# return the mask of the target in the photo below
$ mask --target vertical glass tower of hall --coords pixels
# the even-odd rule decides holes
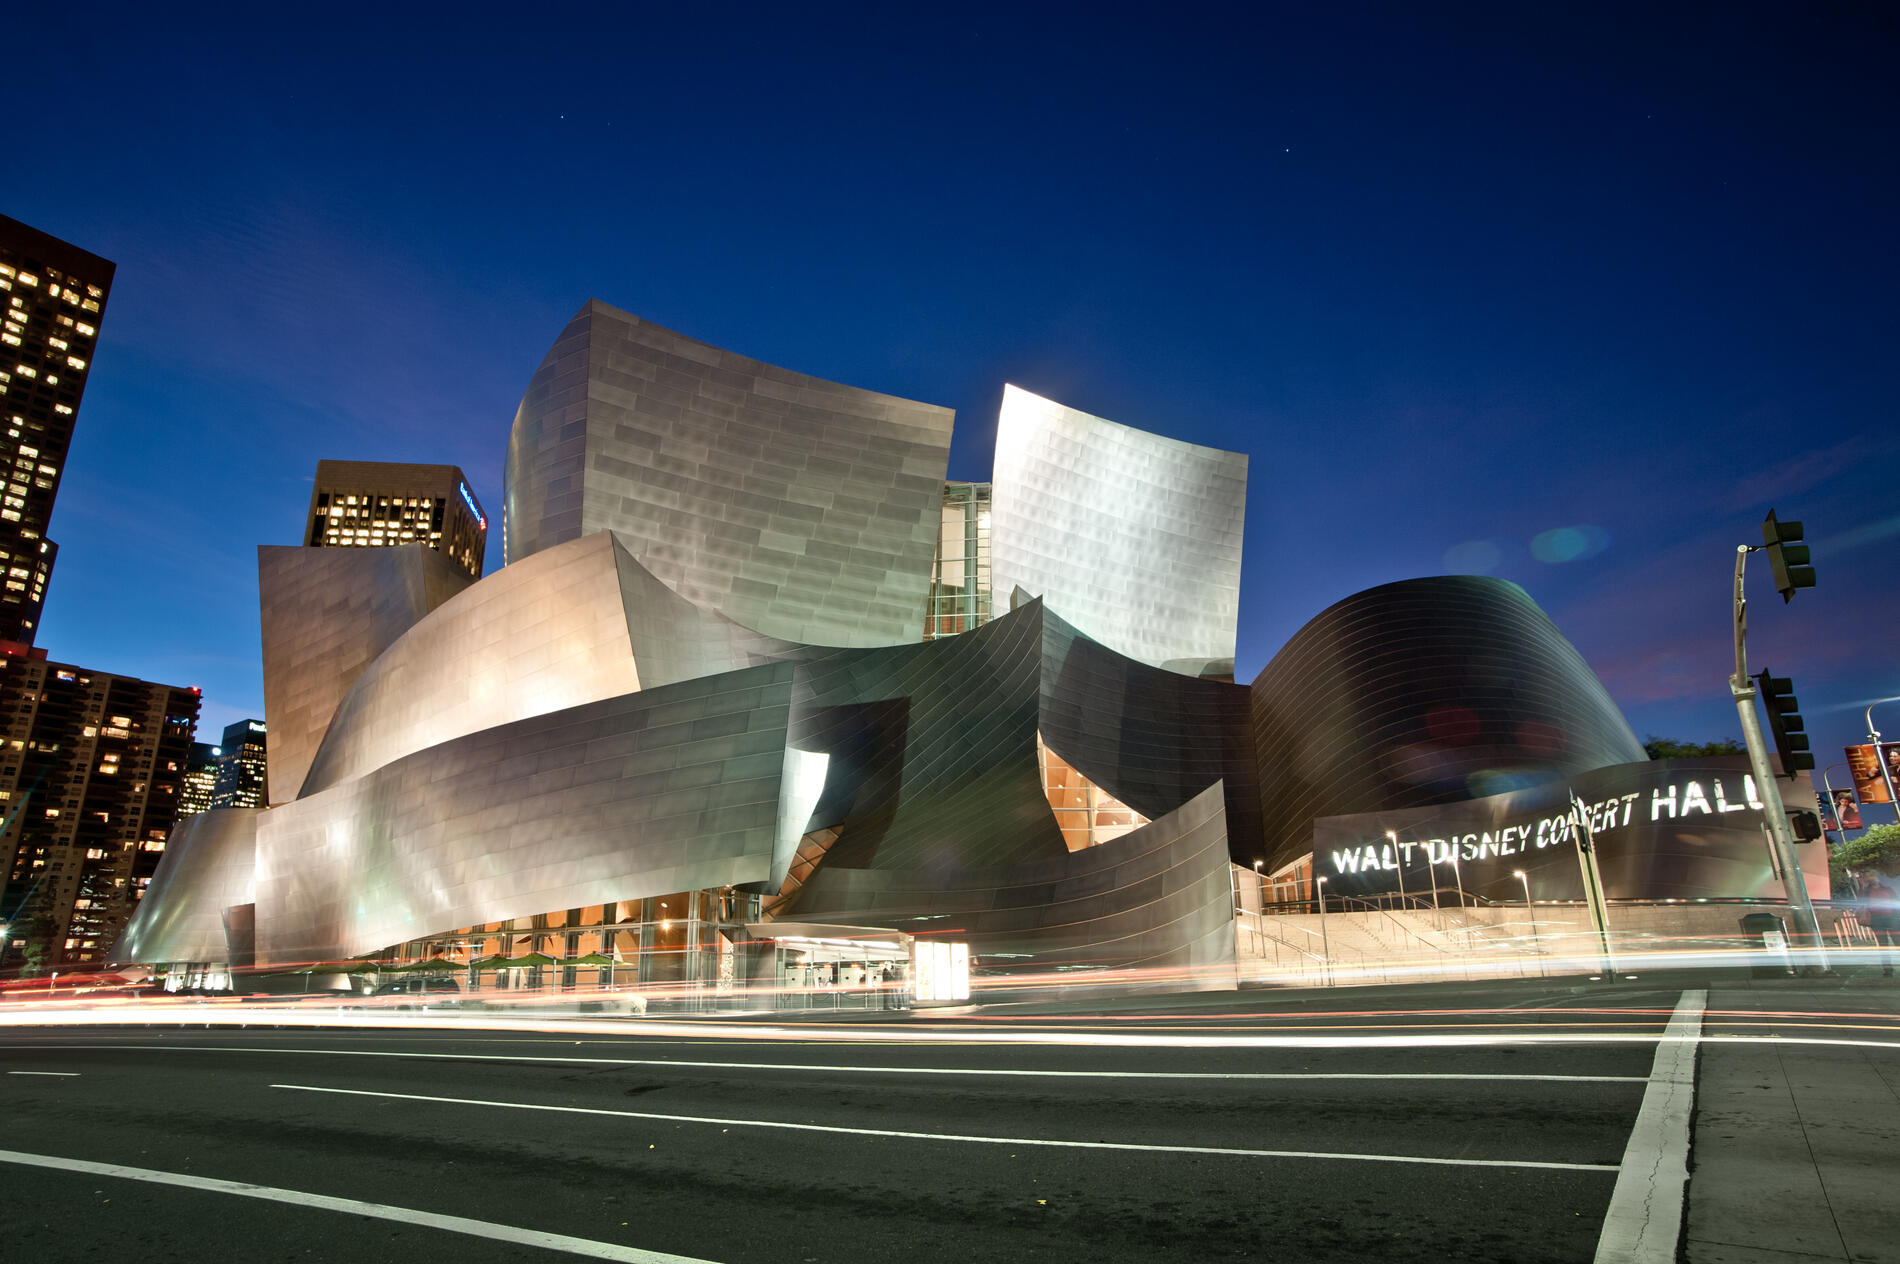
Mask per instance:
[[[450,558],[473,579],[482,575],[488,521],[459,467],[448,465],[323,460],[318,462],[304,543],[309,547],[370,547],[422,543]]]
[[[114,263],[0,214],[0,306],[5,310],[0,332],[0,640],[31,646],[36,634],[57,549],[46,534],[94,349],[97,331],[115,272]]]

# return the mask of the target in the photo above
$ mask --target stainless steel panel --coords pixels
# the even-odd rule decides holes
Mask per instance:
[[[1229,863],[1222,786],[1214,784],[1166,816],[1108,843],[1032,864],[982,869],[945,866],[905,871],[852,870],[822,863],[778,915],[787,919],[926,931],[952,925],[987,971],[1038,973],[1064,966],[1190,971],[1202,986],[1231,986],[1234,944]]]
[[[341,699],[377,656],[426,614],[474,582],[451,558],[422,544],[365,548],[259,547],[258,565],[266,723],[269,730],[268,801],[287,802],[300,790]]]
[[[436,610],[391,644],[346,694],[301,791],[310,795],[454,738],[589,702],[762,662],[786,648],[715,614],[696,609],[641,568],[606,531],[539,552],[487,577]]]
[[[784,822],[799,810],[783,806],[792,665],[777,663],[567,708],[446,741],[269,812],[259,825],[256,890],[258,958],[266,963],[356,955],[429,934],[561,908],[769,880]]]
[[[641,564],[689,601],[771,636],[813,644],[862,647],[913,642],[921,636],[953,416],[949,410],[808,377],[708,346],[594,300],[575,316],[532,377],[511,431],[505,471],[504,546],[508,563],[599,530],[613,530]]]
[[[1007,385],[998,424],[991,507],[992,587],[999,594],[1021,588],[1091,639],[1136,661],[1192,676],[1232,676],[1235,648],[1248,457],[1184,443],[1079,412]]]
[[[254,903],[257,825],[262,808],[210,809],[186,819],[173,830],[158,867],[125,932],[109,956],[109,961],[148,964],[187,962],[230,962],[233,958],[226,938],[224,915],[227,909]]]
[[[1360,592],[1335,604],[1309,622],[1271,660],[1251,685],[1254,736],[1263,798],[1264,852],[1256,857],[1276,868],[1310,851],[1315,818],[1459,802],[1645,757],[1642,746],[1588,664],[1523,589],[1507,581],[1477,576],[1444,576],[1403,581]]]

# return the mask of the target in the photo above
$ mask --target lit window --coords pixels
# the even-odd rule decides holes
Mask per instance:
[[[67,356],[67,362],[70,367],[79,370],[84,370],[87,366],[87,361],[76,356]]]
[[[74,326],[77,332],[90,338],[96,334],[96,330],[94,326],[81,322]]]
[[[17,274],[17,279],[24,284],[37,287],[39,283],[38,277],[31,274],[22,272]]]

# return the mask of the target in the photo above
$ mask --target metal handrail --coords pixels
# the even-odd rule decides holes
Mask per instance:
[[[1434,942],[1393,915],[1391,911],[1377,905],[1372,902],[1354,897],[1337,897],[1349,908],[1355,904],[1363,906],[1363,911],[1377,913],[1398,927],[1402,933],[1408,935],[1436,951],[1443,952],[1450,951],[1442,944]]]

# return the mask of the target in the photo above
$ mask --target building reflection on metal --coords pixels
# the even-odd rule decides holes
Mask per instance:
[[[509,437],[503,570],[466,584],[424,549],[259,550],[274,807],[257,814],[205,813],[180,834],[114,957],[144,963],[300,963],[383,957],[458,976],[469,989],[564,985],[817,988],[857,970],[866,989],[888,986],[917,943],[966,945],[974,990],[1128,972],[1180,986],[1232,986],[1235,955],[1230,865],[1292,861],[1309,849],[1314,818],[1439,803],[1641,757],[1632,735],[1583,661],[1519,588],[1469,576],[1389,585],[1341,602],[1304,629],[1249,687],[1231,682],[1247,458],[1132,430],[1008,388],[993,485],[944,483],[950,412],[770,368],[589,302],[534,373]],[[871,944],[855,957],[767,946],[775,924],[844,948]]]

